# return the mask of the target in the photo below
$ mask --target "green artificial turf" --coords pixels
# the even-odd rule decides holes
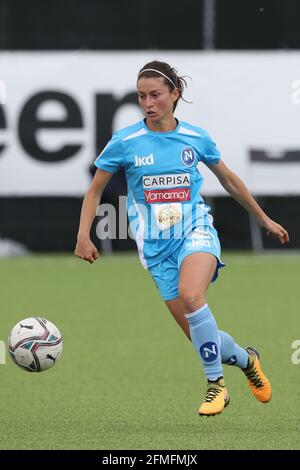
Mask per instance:
[[[292,363],[292,342],[300,337],[299,288],[300,254],[274,255],[233,254],[224,252],[223,261],[229,266],[221,271],[218,282],[209,288],[208,301],[220,328],[232,334],[241,345],[257,347],[261,354],[263,366],[273,385],[273,399],[267,406],[257,402],[250,392],[243,372],[233,367],[225,366],[225,378],[231,397],[231,404],[220,416],[200,419],[197,412],[206,390],[201,364],[195,352],[166,309],[149,275],[141,266],[136,255],[116,255],[103,257],[92,266],[71,256],[36,256],[0,260],[1,295],[0,340],[5,341],[12,326],[20,320],[30,316],[41,316],[57,324],[64,338],[63,358],[52,369],[41,373],[27,373],[20,369],[6,356],[6,364],[1,364],[0,407],[0,449],[299,449],[300,413],[300,366]]]

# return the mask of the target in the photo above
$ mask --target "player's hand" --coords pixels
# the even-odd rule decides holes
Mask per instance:
[[[97,249],[93,243],[91,241],[89,237],[84,238],[78,237],[78,238],[75,250],[75,255],[80,258],[89,262],[89,263],[93,263],[97,259],[99,258],[99,253]]]
[[[262,225],[267,231],[267,236],[273,238],[279,239],[281,243],[281,244],[285,244],[289,242],[289,235],[287,231],[280,225],[272,220],[268,218]]]

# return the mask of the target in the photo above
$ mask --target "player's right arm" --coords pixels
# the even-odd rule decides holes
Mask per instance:
[[[82,259],[92,263],[100,256],[97,249],[90,239],[90,231],[103,191],[113,175],[114,174],[101,169],[97,169],[90,186],[84,198],[81,211],[80,221],[75,251],[75,255]]]

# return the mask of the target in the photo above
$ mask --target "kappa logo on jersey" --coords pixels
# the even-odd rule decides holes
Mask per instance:
[[[150,155],[142,157],[136,156],[135,157],[135,167],[138,167],[146,165],[153,165],[154,163],[154,155],[151,153]]]
[[[195,158],[195,154],[193,148],[189,147],[186,147],[182,150],[181,155],[181,159],[184,165],[188,167],[190,167],[194,164]]]
[[[186,173],[181,174],[169,174],[163,175],[143,176],[143,185],[144,189],[154,188],[158,189],[160,188],[171,187],[175,188],[176,187],[190,187],[190,174]]]
[[[204,343],[200,348],[200,353],[204,361],[209,362],[210,362],[214,361],[217,357],[218,353],[218,349],[216,343],[212,342],[206,342],[208,343]]]

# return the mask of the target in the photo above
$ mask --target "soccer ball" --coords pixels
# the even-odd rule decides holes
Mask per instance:
[[[48,320],[38,317],[30,317],[18,322],[12,329],[8,339],[8,350],[11,357],[17,365],[27,371],[34,372],[40,372],[51,368],[61,356],[63,345],[61,334],[56,326]]]

